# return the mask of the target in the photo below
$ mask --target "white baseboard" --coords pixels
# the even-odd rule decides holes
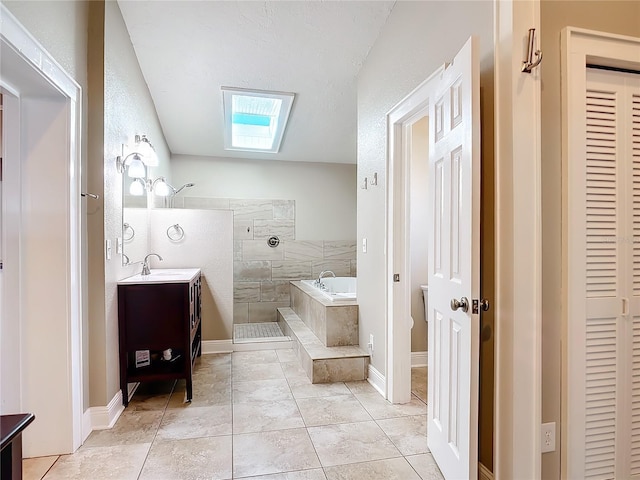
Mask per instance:
[[[233,351],[233,344],[231,339],[227,340],[203,340],[201,346],[202,354],[230,353],[234,352]]]
[[[424,352],[411,352],[411,366],[414,367],[423,367],[428,365],[428,360],[427,351],[422,351]]]
[[[386,395],[386,381],[385,376],[378,371],[369,363],[368,370],[368,376],[367,380],[384,398]]]
[[[86,440],[92,431],[91,407],[89,408],[83,413],[82,422],[82,427],[81,444],[83,444]]]
[[[479,480],[493,480],[494,476],[492,472],[486,467],[481,463],[478,463],[478,476]]]
[[[235,351],[246,351],[269,350],[293,348],[293,341],[263,342],[239,343],[234,344],[232,340],[206,340],[202,341],[202,354],[210,354],[231,353]]]
[[[112,428],[119,417],[124,410],[124,407],[122,403],[122,394],[119,389],[107,406],[90,407],[85,414],[88,412],[90,418],[91,430],[100,430]]]

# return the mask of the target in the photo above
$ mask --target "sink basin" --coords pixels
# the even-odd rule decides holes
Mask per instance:
[[[186,269],[151,269],[151,273],[148,275],[137,274],[119,281],[118,285],[131,284],[169,283],[189,283],[201,270],[197,268],[190,268]]]

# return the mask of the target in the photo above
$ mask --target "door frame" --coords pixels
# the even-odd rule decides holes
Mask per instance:
[[[82,95],[81,88],[5,7],[0,4],[0,47],[2,55],[0,86],[6,94],[3,146],[15,162],[4,161],[6,187],[3,192],[3,220],[8,228],[3,229],[3,246],[6,257],[3,284],[3,308],[9,302],[13,318],[0,318],[2,332],[3,373],[5,365],[19,369],[20,373],[11,377],[13,393],[7,394],[10,405],[3,405],[2,413],[33,412],[37,421],[23,433],[23,452],[26,457],[75,452],[89,432],[83,426],[82,294],[81,257],[81,151]],[[10,342],[14,343],[8,351],[3,347]],[[7,365],[5,354],[12,364]]]
[[[411,398],[411,320],[410,249],[410,225],[408,220],[410,196],[410,135],[406,129],[417,120],[427,115],[432,92],[431,81],[441,75],[446,65],[442,65],[387,113],[387,199],[386,240],[387,244],[386,285],[387,374],[386,383],[386,398],[392,403],[408,403]],[[399,274],[400,282],[393,282],[394,274]]]
[[[541,423],[542,262],[540,126],[541,122],[539,69],[528,75],[520,71],[528,29],[533,27],[540,33],[540,0],[526,2],[508,1],[494,1],[494,69],[495,99],[495,219],[496,297],[493,302],[496,329],[495,333],[494,478],[539,478],[541,473],[540,429]],[[391,400],[405,390],[401,384],[407,380],[397,373],[396,363],[402,361],[403,328],[393,322],[392,259],[396,253],[389,233],[394,225],[394,211],[402,200],[393,189],[397,182],[389,176],[403,173],[396,150],[397,141],[392,144],[390,134],[398,135],[388,119],[387,212],[387,266],[386,270],[387,310],[387,373],[386,384],[387,398]]]
[[[563,292],[565,292],[562,315],[562,395],[561,415],[563,427],[561,434],[561,461],[563,478],[578,478],[584,476],[584,370],[584,325],[581,329],[571,318],[586,318],[586,307],[584,303],[584,252],[586,248],[585,239],[579,235],[585,230],[584,222],[576,215],[571,215],[571,203],[584,199],[583,183],[585,178],[575,159],[585,159],[586,114],[584,106],[584,93],[586,89],[586,64],[640,70],[640,38],[571,27],[566,27],[562,32],[561,42],[562,116],[562,170],[563,174],[562,225]],[[566,445],[573,445],[570,452]]]

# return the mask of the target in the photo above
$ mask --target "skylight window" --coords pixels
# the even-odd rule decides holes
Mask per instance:
[[[281,143],[295,94],[291,93],[260,91],[222,87],[225,124],[225,149],[230,150],[265,152],[275,153],[279,151]]]

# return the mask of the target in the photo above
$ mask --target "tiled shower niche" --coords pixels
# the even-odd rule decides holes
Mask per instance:
[[[234,323],[277,322],[277,308],[290,306],[289,281],[315,278],[324,270],[331,270],[338,276],[356,276],[356,240],[329,241],[325,240],[295,240],[295,200],[226,199],[195,197],[176,198],[175,207],[210,209],[233,209],[234,266]],[[268,246],[267,240],[272,236],[278,236],[280,243],[275,247]]]

